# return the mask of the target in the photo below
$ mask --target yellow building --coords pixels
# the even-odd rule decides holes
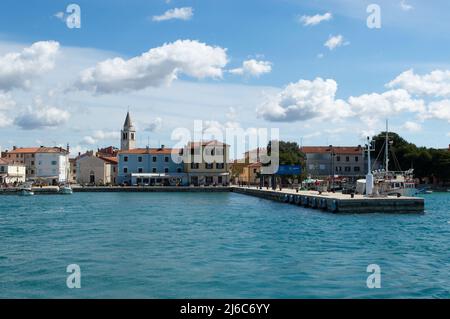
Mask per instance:
[[[204,186],[219,185],[228,185],[230,181],[229,164],[229,145],[215,140],[210,141],[191,142],[186,145],[183,151],[183,159],[185,166],[185,170],[188,175],[189,184],[197,186],[206,185]]]
[[[261,172],[262,163],[253,163],[247,165],[243,167],[243,171],[242,172],[239,176],[239,182],[244,184],[247,185],[258,185],[260,184],[260,180],[259,175]]]

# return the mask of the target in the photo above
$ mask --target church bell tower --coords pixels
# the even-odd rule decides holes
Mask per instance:
[[[127,113],[123,128],[121,132],[121,150],[128,150],[136,148],[136,131],[131,121],[130,115],[128,111]]]

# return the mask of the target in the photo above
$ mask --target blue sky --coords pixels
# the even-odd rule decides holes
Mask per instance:
[[[450,9],[449,1],[424,1],[414,0],[370,1],[230,0],[74,1],[81,7],[81,29],[69,29],[64,20],[54,15],[65,11],[69,2],[50,0],[17,1],[3,0],[0,12],[0,64],[8,53],[17,53],[41,41],[53,41],[59,44],[55,56],[43,52],[52,46],[38,50],[49,64],[48,68],[33,67],[29,74],[0,73],[0,144],[3,149],[13,145],[30,146],[39,142],[45,145],[70,143],[74,149],[83,150],[118,143],[116,136],[129,106],[139,131],[140,145],[164,143],[171,146],[171,132],[177,127],[191,128],[194,120],[204,120],[213,126],[278,127],[282,138],[310,145],[337,144],[341,145],[362,144],[364,135],[382,131],[385,118],[389,117],[393,130],[415,143],[435,147],[447,147],[450,139],[450,93],[438,93],[450,87],[448,54],[450,50],[450,21],[446,16]],[[169,61],[177,64],[177,79],[159,84],[152,69],[141,86],[135,78],[120,79],[113,87],[132,85],[121,92],[98,90],[107,82],[98,75],[87,83],[80,81],[80,73],[102,61],[117,57],[124,61],[178,40],[192,40],[197,43],[181,42],[166,49],[175,54],[186,54],[186,46],[191,50],[203,49],[195,43],[207,46],[201,58],[210,53],[215,56],[204,58],[201,75],[189,68],[197,60]],[[366,7],[375,2],[381,9],[381,29],[368,29]],[[190,8],[193,14],[187,19],[174,19],[155,21],[151,18],[176,8]],[[301,17],[328,14],[332,17],[315,25],[305,25]],[[31,84],[10,86],[7,81],[15,81],[31,74]],[[329,38],[341,36],[339,44],[331,49],[324,45]],[[253,60],[257,65],[243,71],[243,62]],[[39,112],[47,114],[36,120],[32,118]],[[211,65],[221,76],[211,75]],[[209,52],[215,46],[224,51]],[[270,65],[270,70],[254,68]]]

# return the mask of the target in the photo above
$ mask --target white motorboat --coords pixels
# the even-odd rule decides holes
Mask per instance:
[[[18,191],[18,195],[21,196],[33,196],[34,194],[34,192],[32,190],[32,185],[28,183],[29,184],[23,184],[23,185],[19,187]]]
[[[73,191],[71,187],[69,186],[71,185],[63,185],[65,186],[60,186],[58,193],[64,195],[68,195],[73,194]]]

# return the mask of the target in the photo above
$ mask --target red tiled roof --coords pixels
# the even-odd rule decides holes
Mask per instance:
[[[38,151],[39,147],[31,147],[27,148],[18,148],[14,150],[9,151],[8,154],[17,154],[32,153],[36,153]]]
[[[349,155],[359,155],[363,152],[363,148],[359,146],[351,147],[343,146],[345,147],[339,146],[334,146],[331,148],[328,146],[305,146],[300,148],[300,152],[301,151],[306,154],[311,153],[318,153],[322,154],[327,153],[331,153],[332,151],[336,154]]]
[[[117,157],[104,157],[100,156],[99,158],[103,160],[112,164],[118,164],[118,161]]]
[[[65,149],[58,147],[30,147],[26,148],[18,148],[14,150],[9,151],[8,154],[17,154],[46,153],[69,153]]]

